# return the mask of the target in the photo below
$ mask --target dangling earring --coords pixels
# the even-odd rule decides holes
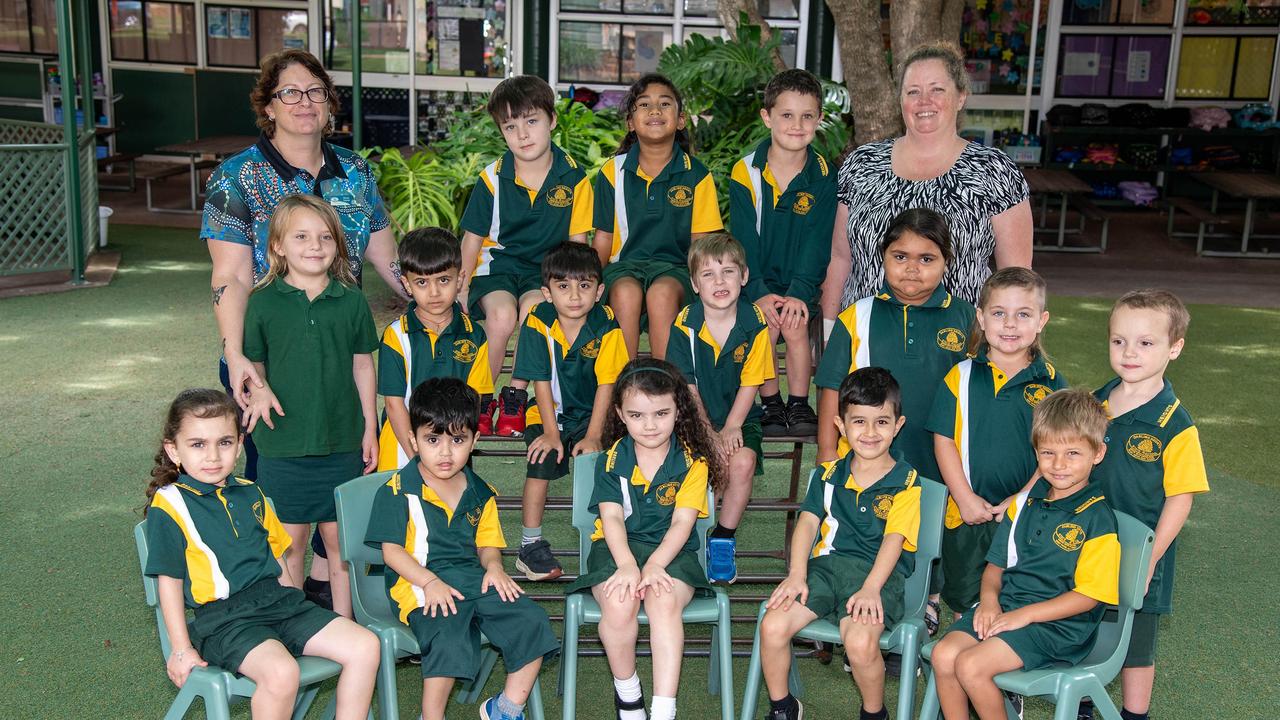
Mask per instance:
[[[175,467],[180,473],[182,468],[181,465],[181,461],[176,459],[174,460],[173,460]]]

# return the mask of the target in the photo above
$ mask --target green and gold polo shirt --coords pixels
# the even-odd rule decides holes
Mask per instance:
[[[1090,611],[1055,622],[1065,633],[1066,644],[1077,645],[1085,643],[1096,629],[1106,606],[1119,602],[1119,575],[1121,551],[1115,515],[1098,486],[1092,482],[1067,497],[1049,501],[1050,484],[1042,478],[1031,489],[1018,494],[1000,523],[986,557],[987,561],[1004,569],[999,597],[1002,610],[1007,612],[1073,591],[1099,601],[1099,605]]]
[[[182,579],[186,607],[194,608],[215,600],[225,599],[260,580],[279,577],[281,572],[278,558],[283,556],[291,542],[266,497],[257,485],[247,480],[228,477],[223,487],[204,483],[182,473],[175,482],[158,489],[151,499],[144,523],[149,552],[144,573],[149,576],[165,576]]]
[[[629,359],[622,335],[611,308],[598,302],[588,313],[575,339],[569,343],[560,325],[557,311],[551,302],[542,302],[531,308],[521,329],[513,376],[531,381],[549,381],[556,413],[555,422],[560,430],[584,428],[589,423],[597,389],[603,385],[612,385]],[[537,403],[529,403],[526,419],[526,425],[543,424]]]
[[[873,565],[884,537],[896,533],[904,537],[903,549],[894,570],[905,578],[914,571],[914,558],[920,522],[921,491],[917,470],[900,460],[881,478],[865,486],[861,486],[851,471],[849,454],[840,459],[822,464],[820,477],[810,481],[801,510],[817,517],[821,522],[811,558],[834,554],[858,558]]]
[[[639,146],[638,142],[624,155],[618,155],[606,161],[595,179],[594,210],[594,228],[614,234],[610,262],[655,260],[685,266],[693,234],[712,232],[723,229],[713,177],[706,166],[673,142],[673,157],[657,177],[648,177],[639,166]]]
[[[830,258],[830,243],[836,208],[836,172],[810,145],[805,166],[785,189],[780,188],[767,162],[771,139],[767,137],[749,154],[736,162],[732,169],[729,191],[731,233],[744,247],[750,274],[745,293],[754,301],[771,292],[812,303],[816,302]]]
[[[741,387],[759,386],[775,376],[766,321],[762,312],[755,304],[740,295],[737,307],[737,319],[722,349],[705,325],[705,308],[700,301],[683,308],[674,321],[666,359],[684,374],[691,384],[696,385],[710,420],[717,429],[722,428]],[[758,422],[761,415],[760,407],[753,406],[745,422]]]
[[[372,353],[378,346],[376,331],[366,297],[358,290],[331,279],[326,289],[312,301],[305,292],[279,278],[250,294],[244,322],[243,353],[249,360],[265,364],[267,382],[278,399],[285,414],[274,419],[274,429],[259,421],[252,434],[259,453],[266,457],[292,457],[324,455],[360,450],[364,427],[363,413],[353,373],[353,355]]]
[[[466,467],[462,469],[467,485],[455,508],[450,508],[424,480],[416,459],[408,463],[376,492],[365,539],[367,545],[380,550],[383,542],[401,545],[416,561],[469,599],[479,598],[484,570],[479,561],[478,548],[506,546],[498,516],[495,490]],[[410,613],[426,606],[422,588],[401,577],[388,565],[383,570],[389,599],[399,610],[400,621],[407,623]]]
[[[922,305],[906,305],[897,300],[886,282],[878,295],[861,299],[840,314],[832,331],[815,376],[815,386],[837,391],[848,374],[862,367],[876,366],[888,369],[900,385],[902,410],[906,422],[893,443],[893,448],[901,452],[905,460],[927,477],[940,478],[931,434],[926,427],[938,386],[950,369],[966,358],[967,333],[975,316],[974,306],[952,295],[940,285]],[[840,455],[847,451],[847,445],[841,437]]]
[[[1145,404],[1111,420],[1106,437],[1108,449],[1102,461],[1094,470],[1094,478],[1115,510],[1127,513],[1154,529],[1164,508],[1166,498],[1180,494],[1209,492],[1209,487],[1198,431],[1190,415],[1174,393],[1171,383],[1166,379],[1162,391]],[[1156,565],[1142,612],[1164,614],[1171,612],[1176,544],[1176,538]],[[1095,392],[1095,396],[1106,405],[1111,392],[1121,381],[1117,377]]]
[[[481,236],[483,240],[475,268],[468,268],[473,277],[495,274],[537,275],[546,253],[572,236],[592,230],[593,189],[583,168],[560,148],[551,143],[552,165],[541,188],[531,188],[517,177],[513,152],[509,150],[498,160],[485,167],[477,180],[460,223],[462,230]]]
[[[1031,419],[1034,406],[1051,393],[1068,386],[1067,382],[1043,356],[1037,356],[1030,365],[1011,378],[989,361],[984,352],[956,364],[947,374],[936,394],[926,427],[929,432],[953,439],[958,450],[967,482],[975,493],[992,505],[1001,503],[1024,487],[1039,467],[1031,439]],[[963,522],[954,500],[949,498],[945,526],[953,529]]]
[[[678,508],[692,508],[697,510],[699,519],[708,516],[708,467],[705,458],[695,458],[690,449],[673,436],[667,457],[653,479],[645,478],[638,466],[632,438],[626,435],[615,442],[606,452],[602,462],[597,463],[597,474],[589,509],[598,514],[601,502],[622,505],[628,540],[654,545],[659,545],[670,528],[674,511]],[[695,533],[691,533],[682,551],[696,551],[700,545]],[[602,523],[598,518],[590,540],[595,541],[605,538]]]

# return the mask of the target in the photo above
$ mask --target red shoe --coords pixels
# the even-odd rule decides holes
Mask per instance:
[[[525,428],[525,413],[527,405],[527,390],[507,387],[501,391],[496,422],[496,434],[500,436],[519,437],[523,435]]]
[[[481,409],[477,434],[483,436],[493,434],[493,418],[498,405],[495,400],[491,399],[480,408]]]

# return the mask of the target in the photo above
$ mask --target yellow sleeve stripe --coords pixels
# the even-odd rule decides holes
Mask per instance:
[[[903,550],[915,553],[919,534],[920,518],[921,488],[916,485],[895,494],[885,527],[884,536],[895,533],[902,535],[904,539]]]
[[[707,494],[708,478],[708,467],[705,460],[699,458],[689,469],[676,495],[675,508],[692,508],[698,510],[698,518],[704,518],[708,516]]]
[[[1078,557],[1074,577],[1075,591],[1102,603],[1114,605],[1118,604],[1118,590],[1121,548],[1116,534],[1113,532],[1085,540]]]
[[[262,524],[268,533],[268,541],[274,556],[278,558],[283,556],[291,545],[291,538],[284,529],[275,512],[273,506],[262,492],[261,488],[258,488],[263,506],[263,519]]]
[[[605,178],[608,183],[612,186],[614,185],[615,167],[615,158],[610,157],[602,166],[598,172],[598,176]]]
[[[742,370],[740,382],[741,386],[755,386],[762,385],[765,381],[775,377],[770,351],[771,347],[767,328],[762,328],[757,334],[752,343]]]
[[[714,180],[711,174],[707,173],[694,189],[694,197],[690,233],[702,233],[718,231],[723,229],[723,223],[721,218]]]
[[[384,330],[382,337],[382,341],[383,345],[397,353],[403,359],[404,355],[404,351],[400,341],[399,334],[396,330],[396,325],[401,320],[397,320],[387,326]]]
[[[963,414],[959,401],[960,389],[960,370],[958,366],[953,366],[948,372],[944,379],[944,385],[954,398],[955,405],[953,433],[952,437],[959,452],[963,458],[964,449],[962,448]]]
[[[485,505],[479,522],[477,526],[476,539],[476,548],[487,547],[503,548],[507,546],[499,520],[496,502],[496,498],[490,497]]]
[[[595,361],[594,369],[598,385],[606,385],[615,383],[624,366],[628,361],[628,355],[621,329],[615,327],[606,332],[601,341],[600,351]]]
[[[754,189],[752,185],[745,157],[737,161],[733,167],[731,173],[731,181],[737,183],[746,189],[751,199],[751,204],[753,208],[757,206],[758,200],[755,195]]]
[[[574,189],[574,197],[569,230],[570,236],[590,232],[593,226],[593,210],[594,194],[592,182],[585,177],[577,183]]]
[[[467,384],[480,395],[493,394],[494,390],[494,384],[489,363],[489,347],[486,339],[480,346],[468,373]]]
[[[857,309],[856,305],[851,305],[839,314],[838,321],[846,330],[849,337],[849,373],[857,369],[857,358],[860,342],[857,330]]]
[[[1171,439],[1165,448],[1162,459],[1164,470],[1163,486],[1166,497],[1188,493],[1200,493],[1209,491],[1207,476],[1198,430],[1195,426],[1190,426]]]

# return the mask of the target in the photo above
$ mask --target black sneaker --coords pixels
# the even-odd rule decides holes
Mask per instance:
[[[787,418],[787,411],[781,402],[763,404],[763,414],[761,418],[762,434],[767,437],[776,437],[788,435]]]
[[[327,610],[332,610],[332,594],[330,582],[319,581],[309,577],[304,580],[303,592],[306,598],[315,604]]]
[[[638,700],[627,702],[622,700],[615,690],[615,706],[617,714],[616,717],[620,720],[622,716],[622,711],[639,711],[643,713],[645,709],[645,704],[643,692]]]
[[[515,564],[517,569],[524,573],[530,581],[539,581],[555,579],[563,575],[563,569],[553,555],[549,543],[544,539],[521,547]]]
[[[1004,693],[1013,709],[1016,716],[1020,720],[1024,717],[1024,697],[1019,694],[1007,691]]]
[[[788,404],[785,411],[786,421],[789,434],[795,436],[811,436],[816,435],[818,428],[818,417],[808,403],[800,403]]]
[[[775,710],[771,709],[766,716],[766,720],[802,720],[804,715],[802,702],[797,698],[793,698],[794,704],[791,711],[783,710]]]
[[[1077,713],[1077,720],[1094,720],[1094,706],[1092,702],[1085,700],[1079,705]]]

